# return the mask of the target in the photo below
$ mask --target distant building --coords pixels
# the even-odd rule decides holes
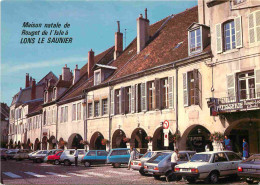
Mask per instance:
[[[1,111],[0,109],[1,117],[1,124],[0,122],[1,128],[1,147],[6,148],[6,146],[8,142],[8,136],[9,120],[9,111],[10,109],[6,103],[1,103]]]

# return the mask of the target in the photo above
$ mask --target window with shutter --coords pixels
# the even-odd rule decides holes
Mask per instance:
[[[230,50],[236,48],[236,36],[235,25],[234,20],[230,20],[232,21],[229,21],[225,23],[224,24],[223,28],[224,36],[223,40],[224,44],[224,49],[225,51]]]
[[[183,96],[184,100],[183,98],[184,106],[188,106],[188,95],[187,80],[187,73],[183,73]]]
[[[235,36],[236,44],[236,48],[240,48],[243,47],[243,42],[242,27],[242,18],[243,17],[239,16],[234,19],[235,25]]]
[[[115,98],[115,92],[112,88],[111,92],[110,103],[111,108],[110,106],[110,110],[112,116],[113,115],[115,114],[115,102],[114,104]]]
[[[248,99],[252,99],[256,97],[255,93],[256,91],[255,75],[254,71],[251,71],[247,72],[241,73],[237,75],[238,77],[238,94],[239,100]]]
[[[221,24],[216,24],[215,28],[216,30],[216,45],[217,53],[221,53],[222,51],[222,35]]]
[[[93,108],[92,103],[88,103],[88,118],[92,117],[93,115],[92,106]]]
[[[125,104],[126,100],[125,97],[126,99],[126,93],[125,89],[126,91],[125,87],[121,87],[120,92],[121,90],[120,95],[120,112],[121,114],[125,114],[126,112],[125,113],[126,109]]]
[[[77,103],[77,120],[81,120],[81,103]]]
[[[137,84],[136,87],[136,112],[141,112],[142,111],[141,104],[142,106],[141,99],[142,101],[141,94],[141,84]]]
[[[255,29],[256,31],[255,30],[256,34],[256,38],[257,42],[260,42],[260,11],[256,11],[255,14],[255,23],[256,27]]]
[[[236,100],[235,85],[235,75],[233,74],[229,75],[227,75],[227,90],[229,101],[230,102],[235,102]]]
[[[169,108],[169,87],[168,82],[169,82],[168,78],[164,78],[160,80],[160,85],[161,85],[160,89],[161,87],[160,91],[161,101],[160,99],[161,107],[162,109],[166,109]]]
[[[199,83],[198,81],[199,85],[199,105],[202,109],[202,76],[200,72],[198,72],[198,77]]]
[[[72,107],[72,121],[76,120],[76,104],[73,104]]]
[[[132,85],[131,88],[131,92],[132,90],[131,95],[131,113],[134,113],[135,111],[136,99],[135,101],[136,93],[136,85]]]
[[[255,26],[254,17],[254,13],[250,13],[248,17],[249,34],[249,43],[254,43],[255,41]]]
[[[167,107],[171,108],[174,108],[174,77],[168,77],[168,89],[169,91],[168,96],[169,98],[168,97],[169,106]]]
[[[199,105],[200,98],[199,87],[199,76],[198,76],[199,74],[198,69],[194,69],[193,72],[193,76],[194,80],[193,84],[194,100],[193,102],[195,105]]]
[[[131,87],[125,87],[125,114],[127,114],[131,112]]]
[[[155,103],[156,103],[155,108],[159,110],[161,109],[161,92],[160,79],[156,78],[154,82],[155,84],[155,100],[156,98]]]
[[[120,93],[120,89],[117,89],[116,88],[114,97],[115,101],[115,115],[119,114],[120,113],[121,105],[120,100],[121,102]]]
[[[146,87],[147,85],[146,84],[148,83],[144,82],[146,83],[141,83],[141,110],[143,111],[147,111],[147,99],[146,96],[147,98],[146,94],[147,96],[147,91]]]
[[[260,98],[260,69],[255,69],[255,89],[257,97],[258,98]]]
[[[156,100],[155,95],[155,85],[154,81],[151,81],[147,83],[147,98],[148,110],[154,110],[155,108],[155,98]]]

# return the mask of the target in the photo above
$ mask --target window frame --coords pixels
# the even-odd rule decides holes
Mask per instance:
[[[93,117],[93,103],[91,102],[89,103],[88,103],[87,107],[88,105],[88,118]]]
[[[225,52],[236,49],[236,36],[235,21],[234,19],[229,19],[231,20],[228,20],[223,23],[222,24],[222,44],[223,52]],[[228,36],[230,37],[229,40],[230,49],[227,49],[226,46],[226,35],[225,26],[229,24],[231,27],[233,22],[233,27],[234,28],[230,27],[229,32],[230,35]],[[232,30],[234,30],[234,34],[232,34]],[[233,40],[233,35],[234,37],[234,41]],[[233,45],[233,41],[234,43],[234,47]]]
[[[102,80],[101,79],[101,70],[98,70],[94,71],[94,85],[99,85],[100,84]],[[97,79],[97,77],[98,77],[98,78]]]
[[[152,81],[147,82],[147,90],[146,88],[147,94],[147,103],[148,111],[152,111],[156,109],[156,104],[155,106],[156,102],[155,103],[156,99],[155,86],[155,81],[154,80]]]
[[[166,78],[161,78],[160,81],[160,88],[161,94],[160,92],[161,100],[161,109],[169,109],[169,81],[168,77],[164,77]],[[164,90],[165,88],[165,92]],[[165,105],[164,103],[165,101]]]
[[[255,77],[256,77],[255,75],[255,71],[253,70],[248,70],[250,71],[246,71],[239,73],[237,73],[236,76],[237,92],[238,92],[237,95],[236,95],[239,101],[244,100],[249,100],[257,98],[256,90]],[[246,89],[243,90],[246,90],[246,98],[241,98],[241,94],[240,83],[243,80],[247,81],[246,82]],[[250,98],[250,93],[251,95],[250,91],[249,82],[250,79],[253,79],[254,85],[254,97],[252,98]],[[248,76],[249,73],[253,73],[253,76]],[[240,77],[240,75],[242,75],[245,74],[245,77]]]
[[[196,27],[188,31],[188,38],[189,42],[188,47],[189,55],[197,54],[197,53],[201,52],[203,48],[202,35],[202,26],[198,26],[200,27]],[[197,30],[200,30],[200,49],[197,49],[193,51],[191,51],[191,36],[192,32],[195,32],[195,43],[194,43],[196,47],[195,48],[199,47],[197,46],[199,42],[197,42]]]
[[[107,115],[108,113],[108,99],[106,98],[107,99],[102,99],[102,115]],[[104,103],[105,101],[106,103],[107,104]],[[106,107],[106,108],[105,109],[105,107]],[[106,110],[106,111],[105,112],[105,110]]]
[[[100,115],[100,101],[94,101],[94,117],[99,117]],[[96,113],[96,111],[97,111],[97,112]]]

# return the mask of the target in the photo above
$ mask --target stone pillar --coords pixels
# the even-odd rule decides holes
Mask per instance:
[[[148,145],[148,151],[152,151],[153,147],[152,149],[152,142],[149,142]]]

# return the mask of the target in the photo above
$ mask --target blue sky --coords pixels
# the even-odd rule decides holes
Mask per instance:
[[[20,87],[24,88],[25,84],[25,74],[28,73],[38,81],[50,71],[53,71],[58,77],[61,73],[62,68],[66,63],[73,70],[77,63],[81,68],[87,61],[87,53],[92,48],[97,54],[114,45],[114,34],[117,29],[116,21],[119,20],[121,25],[121,33],[126,29],[126,46],[136,37],[136,19],[140,13],[144,14],[144,9],[148,8],[148,17],[151,24],[156,22],[171,14],[175,14],[197,5],[197,1],[186,0],[188,1],[92,1],[2,1],[1,4],[1,96],[1,101],[10,105],[13,95],[19,91]],[[55,23],[60,22],[63,26],[67,21],[70,25],[69,32],[69,36],[73,38],[72,44],[36,44],[20,44],[21,38],[26,36],[20,36],[23,29],[30,31],[37,30],[43,31],[45,28],[22,28],[23,22],[46,23]]]

